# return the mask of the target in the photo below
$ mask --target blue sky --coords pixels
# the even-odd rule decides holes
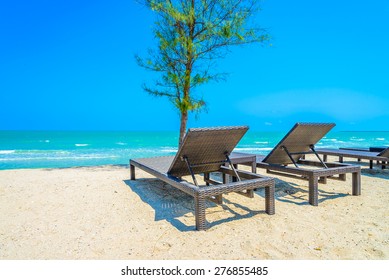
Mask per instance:
[[[272,130],[283,131],[290,128],[295,122],[333,122],[337,124],[336,130],[389,130],[389,0],[353,1],[265,0],[256,20],[272,37],[272,45],[254,45],[232,49],[225,59],[218,63],[218,70],[229,73],[228,79],[224,82],[210,84],[198,89],[197,93],[203,96],[208,105],[208,111],[190,119],[188,127],[228,125],[249,125],[252,130]],[[155,43],[151,30],[154,21],[152,13],[132,0],[102,1],[29,0],[0,1],[0,129],[65,130],[178,130],[180,117],[167,100],[150,96],[141,89],[142,83],[152,81],[152,74],[136,66],[134,54],[143,54]]]

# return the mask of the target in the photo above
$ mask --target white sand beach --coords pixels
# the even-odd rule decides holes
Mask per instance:
[[[131,181],[128,166],[108,166],[53,169],[25,169],[0,171],[0,260],[59,259],[103,259],[157,259],[161,260],[174,259],[266,259],[273,260],[296,259],[343,260],[347,259],[376,260],[389,258],[389,170],[382,170],[377,167],[369,171],[367,164],[362,164],[362,196],[351,196],[351,175],[347,175],[347,182],[329,180],[328,184],[319,186],[319,207],[308,205],[308,190],[306,181],[276,176],[276,214],[271,216],[265,213],[263,191],[257,191],[253,199],[234,194],[225,195],[223,206],[210,203],[206,214],[211,227],[206,231],[195,231],[193,198],[139,170],[136,181]],[[265,174],[263,170],[258,169],[258,173]]]

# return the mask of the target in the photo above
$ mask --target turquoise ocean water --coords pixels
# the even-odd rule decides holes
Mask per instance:
[[[32,131],[0,131],[0,169],[33,168],[47,168],[102,165],[111,164],[128,164],[130,158],[170,155],[174,155],[177,150],[178,132],[110,132]],[[346,147],[389,146],[389,131],[385,132],[331,132],[317,144],[317,147],[329,147],[333,148]],[[238,145],[235,151],[260,154],[267,154],[287,132],[261,132],[249,131]]]

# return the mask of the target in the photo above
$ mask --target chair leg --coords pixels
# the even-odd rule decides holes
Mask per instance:
[[[223,173],[222,176],[222,183],[225,184],[226,184],[227,180],[227,176],[229,176]]]
[[[237,177],[233,176],[232,177],[232,182],[237,182]],[[238,164],[233,164],[233,166],[237,171],[238,167]]]
[[[228,183],[226,182],[229,181],[229,175],[228,175],[224,173],[222,173],[222,183],[224,184]],[[227,161],[224,165],[224,166],[229,167],[229,163]]]
[[[252,173],[256,173],[256,163],[255,160],[252,164]]]
[[[373,169],[373,160],[370,160],[370,167],[369,165],[370,169]]]
[[[206,230],[207,226],[206,227],[205,208],[206,203],[205,198],[196,197],[194,198],[195,206],[195,210],[196,228],[198,230]]]
[[[206,181],[210,179],[210,173],[206,172],[208,173],[204,173],[204,181],[206,182],[206,186],[209,186],[209,183]]]
[[[318,177],[316,176],[310,175],[309,178],[309,203],[314,206],[318,206]]]
[[[361,173],[359,172],[354,172],[356,173],[352,173],[352,194],[356,196],[361,195]]]
[[[134,166],[130,164],[130,179],[132,180],[136,180],[135,175],[135,166]]]
[[[272,186],[265,187],[265,200],[266,206],[265,204],[266,209],[266,213],[270,215],[274,215],[275,213],[275,188],[273,184]]]
[[[256,162],[254,160],[252,163],[252,173],[256,173],[256,168],[257,170],[256,166]],[[259,189],[255,189],[252,191],[256,191]]]

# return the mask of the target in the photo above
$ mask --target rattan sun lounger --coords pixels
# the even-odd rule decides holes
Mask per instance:
[[[329,163],[325,163],[316,152],[314,145],[331,129],[335,126],[335,124],[311,123],[297,123],[290,131],[276,146],[267,156],[257,155],[257,167],[266,169],[268,173],[270,173],[309,180],[309,203],[314,206],[318,206],[318,182],[326,183],[327,178],[336,179],[346,181],[346,173],[352,173],[352,195],[361,195],[360,177],[361,175],[360,167],[346,164]],[[318,161],[304,159],[306,154],[313,154],[317,156]],[[336,177],[333,175],[340,175]]]
[[[145,171],[163,181],[194,197],[195,208],[196,230],[204,230],[208,227],[205,216],[206,210],[206,199],[210,199],[216,203],[221,203],[221,195],[234,192],[250,197],[254,197],[253,189],[265,188],[265,205],[266,213],[270,215],[275,214],[274,186],[276,181],[272,178],[266,177],[253,173],[236,170],[229,157],[232,151],[249,128],[245,126],[240,127],[226,127],[195,129],[189,129],[176,155],[176,156],[130,159],[131,180],[135,180],[135,167]],[[224,175],[232,176],[237,178],[237,182],[223,182],[212,179],[209,174],[212,172],[220,172]],[[195,174],[203,174],[204,178],[204,184],[200,185]],[[190,177],[187,180],[183,177]]]
[[[381,165],[383,170],[389,163],[389,147],[379,152],[374,152],[357,150],[335,149],[317,149],[317,153],[323,155],[323,161],[327,161],[328,156],[336,156],[339,158],[339,162],[343,163],[343,158],[349,158],[364,159],[369,160],[369,166],[371,170],[373,167],[373,161],[377,161],[377,165]]]

